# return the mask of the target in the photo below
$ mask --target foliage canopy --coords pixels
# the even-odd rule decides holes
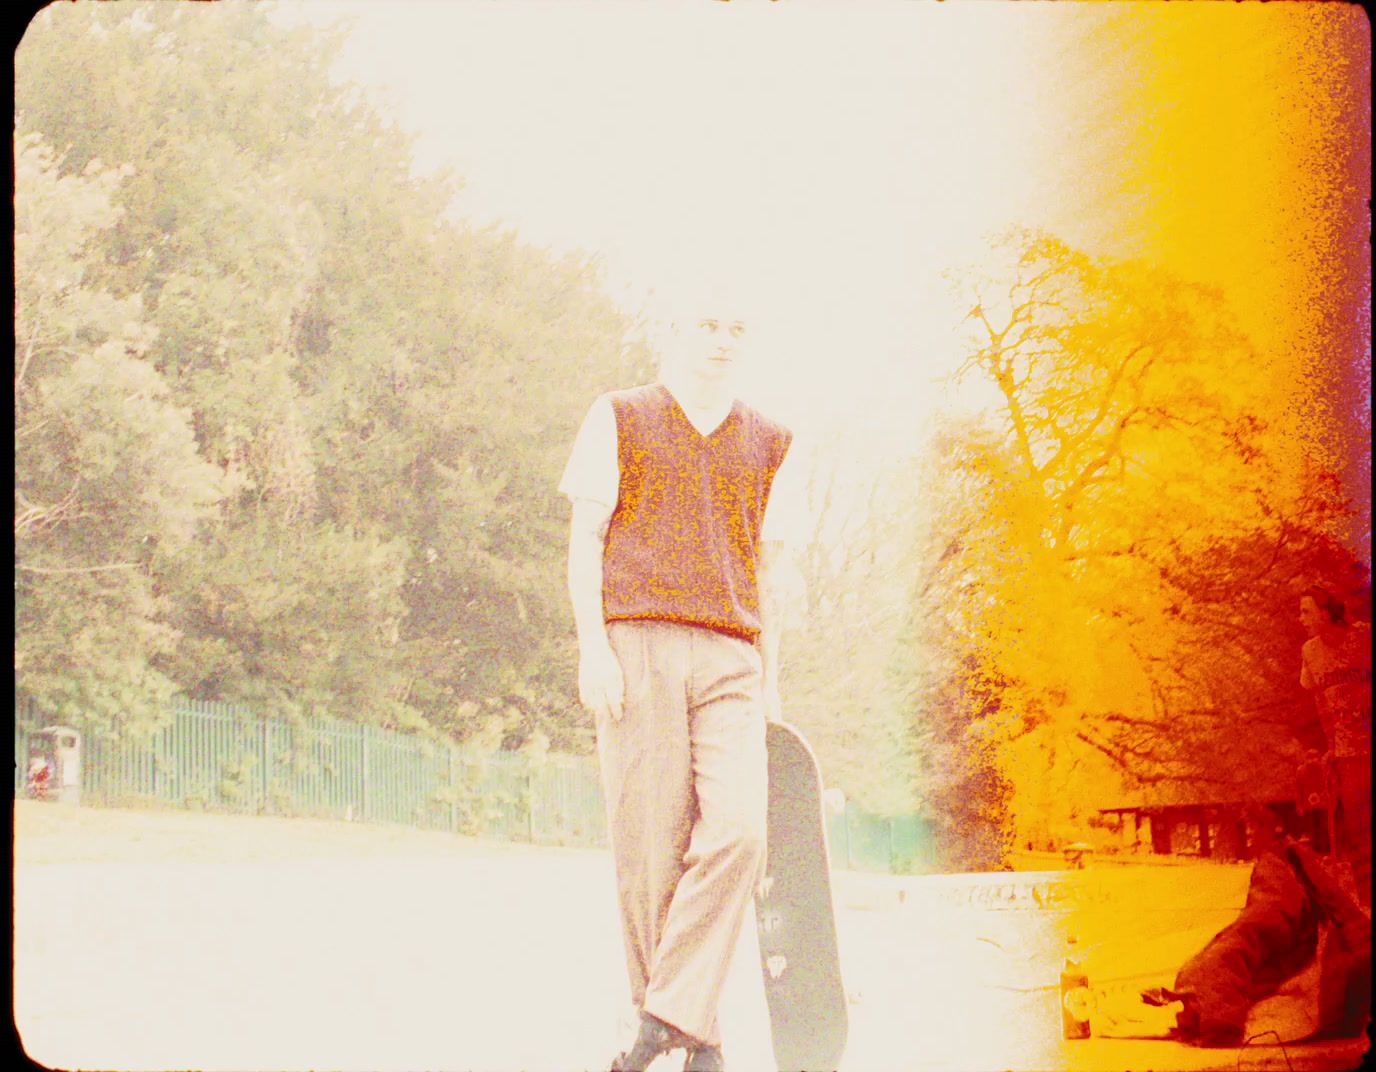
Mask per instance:
[[[149,724],[173,689],[197,698],[251,702],[267,713],[322,713],[455,735],[585,748],[589,729],[573,707],[561,560],[565,507],[553,492],[566,445],[590,397],[643,371],[645,354],[626,342],[630,325],[603,294],[597,265],[583,257],[554,258],[496,230],[476,230],[448,217],[455,177],[414,175],[409,137],[385,121],[358,88],[330,78],[341,35],[281,25],[263,5],[54,5],[35,19],[16,56],[16,319],[21,348],[16,373],[17,684],[51,709],[121,727]]]

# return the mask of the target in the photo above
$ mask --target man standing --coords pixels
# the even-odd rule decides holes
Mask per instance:
[[[1372,736],[1371,681],[1371,630],[1365,622],[1348,622],[1343,602],[1321,586],[1308,588],[1300,598],[1300,620],[1309,636],[1302,649],[1301,685],[1313,693],[1327,741],[1337,804],[1342,812],[1338,839],[1352,859],[1358,897],[1365,908],[1371,906],[1371,760]]]
[[[641,1015],[633,1047],[616,1058],[613,1072],[640,1072],[662,1053],[683,1048],[690,1072],[714,1072],[724,1067],[717,1016],[718,999],[764,862],[767,798],[764,720],[778,714],[778,564],[788,507],[772,506],[792,434],[735,398],[733,374],[746,340],[746,322],[729,303],[714,297],[663,325],[661,381],[602,396],[593,404],[578,435],[559,489],[572,500],[568,579],[578,634],[580,700],[594,714],[632,998]]]

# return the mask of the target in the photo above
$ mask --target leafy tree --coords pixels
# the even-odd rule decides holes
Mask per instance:
[[[949,693],[997,699],[962,707],[967,734],[995,744],[1020,833],[1069,837],[1112,792],[1108,785],[1193,785],[1226,797],[1285,790],[1302,714],[1294,682],[1298,641],[1292,625],[1294,585],[1302,575],[1333,562],[1345,504],[1319,492],[1325,478],[1298,465],[1284,429],[1285,387],[1232,324],[1222,296],[1139,263],[1093,259],[1044,234],[1023,231],[1007,239],[1008,266],[1001,276],[970,279],[970,341],[964,371],[993,390],[992,421],[947,429],[936,464],[938,515],[926,585],[948,609]]]
[[[155,667],[155,659],[173,648],[178,637],[159,589],[160,570],[167,557],[185,551],[223,493],[220,473],[198,457],[188,411],[174,404],[169,387],[145,355],[154,336],[137,295],[119,299],[107,289],[98,263],[87,258],[90,247],[119,223],[113,195],[128,171],[106,168],[93,158],[77,173],[61,175],[58,156],[38,136],[25,131],[15,142],[15,428],[16,682],[60,717],[83,716],[95,723],[155,723],[174,683]]]
[[[160,559],[157,592],[166,633],[155,647],[129,637],[168,683],[201,698],[252,702],[268,713],[319,712],[462,737],[494,730],[511,745],[529,739],[586,747],[590,729],[572,704],[571,624],[563,591],[564,506],[553,491],[568,443],[591,397],[643,368],[644,351],[627,342],[631,325],[605,298],[597,265],[582,257],[554,258],[501,231],[473,229],[447,215],[457,185],[453,175],[415,176],[409,137],[384,120],[361,90],[330,77],[343,32],[282,25],[268,5],[127,4],[53,6],[36,18],[16,56],[16,103],[24,125],[57,148],[56,177],[67,182],[96,159],[129,170],[109,194],[113,224],[96,229],[79,256],[84,268],[99,272],[109,299],[141,310],[141,360],[166,388],[165,403],[186,415],[190,447],[215,476],[222,509],[212,518],[189,491],[176,499],[194,531],[191,544]],[[43,460],[21,446],[17,467],[26,482]],[[45,651],[61,650],[62,632],[45,627]]]
[[[903,493],[901,474],[877,477],[861,498],[843,485],[836,467],[811,465],[808,504],[815,531],[800,557],[802,603],[787,616],[791,624],[784,637],[780,685],[788,719],[803,729],[817,752],[826,780],[871,812],[891,815],[912,813],[917,803],[906,711],[890,667],[905,619],[906,588],[896,582],[912,521],[911,497]],[[842,456],[838,448],[821,452],[832,457]]]

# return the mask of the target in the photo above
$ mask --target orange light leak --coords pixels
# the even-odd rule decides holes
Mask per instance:
[[[1044,164],[1066,189],[1066,233],[1093,249],[1146,258],[1185,279],[1217,287],[1267,363],[1272,384],[1270,418],[1285,428],[1294,465],[1303,454],[1337,467],[1362,509],[1356,531],[1344,534],[1354,544],[1369,540],[1370,426],[1370,30],[1360,7],[1340,4],[1180,4],[1129,3],[1080,8],[1064,19],[1063,48],[1050,66],[1048,93],[1060,102],[1060,120],[1048,124]]]
[[[1268,428],[1264,446],[1282,482],[1297,480],[1307,465],[1336,469],[1358,510],[1339,537],[1365,562],[1370,558],[1370,28],[1356,5],[1291,3],[1251,4],[1127,3],[1062,7],[1041,93],[1048,102],[1040,170],[1060,193],[1047,221],[1033,221],[1093,255],[1141,259],[1179,279],[1214,289],[1255,349],[1260,380],[1229,396]],[[1141,1014],[1136,991],[1151,985],[1171,986],[1175,969],[1242,908],[1248,868],[1212,859],[1184,868],[1114,867],[1099,854],[1088,870],[1071,872],[1056,930],[1076,937],[1074,959],[1087,968],[1091,995],[1108,1017]],[[1061,790],[1035,749],[1007,769],[1024,807],[1031,811]],[[1231,855],[1249,855],[1236,822],[1199,811],[1200,846],[1227,839]],[[1056,1063],[1072,1068],[1105,1056],[1082,1043],[1066,1042]],[[1161,834],[1128,816],[1116,833],[1147,847]],[[1199,354],[1201,379],[1222,387],[1222,366]],[[1066,950],[1046,948],[1043,971],[1053,973]],[[1223,516],[1216,512],[1180,520],[1187,526]],[[1061,1024],[1048,1020],[1041,1028],[1058,1034]],[[1108,828],[1097,833],[1101,842],[1117,836]],[[1043,867],[1065,866],[1049,855]]]
[[[1187,7],[1162,25],[1149,47],[1155,73],[1148,90],[1162,106],[1156,110],[1158,133],[1149,158],[1150,173],[1161,188],[1152,228],[1158,255],[1224,287],[1243,325],[1275,363],[1277,397],[1288,397],[1298,439],[1310,450],[1321,447],[1329,462],[1358,478],[1369,447],[1369,349],[1370,44],[1369,25],[1357,6],[1282,4]]]

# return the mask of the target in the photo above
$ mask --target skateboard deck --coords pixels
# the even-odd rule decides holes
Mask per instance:
[[[1301,763],[1297,769],[1296,776],[1299,811],[1314,811],[1329,808],[1329,798],[1327,768],[1321,759]]]
[[[785,723],[770,722],[766,728],[769,780],[767,864],[756,902],[760,952],[776,1062],[780,1072],[833,1072],[838,1067],[847,1039],[848,1014],[841,974],[822,804],[820,772],[815,757],[798,731]]]
[[[1300,764],[1296,771],[1297,794],[1297,807],[1304,825],[1302,832],[1314,839],[1321,851],[1333,852],[1336,847],[1335,819],[1333,805],[1330,767],[1323,759],[1306,761]]]

